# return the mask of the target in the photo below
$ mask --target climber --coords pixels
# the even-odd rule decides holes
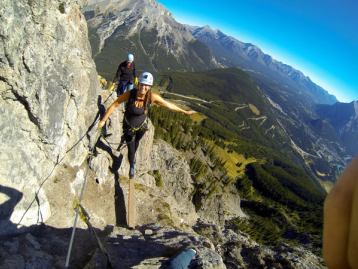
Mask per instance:
[[[135,154],[139,144],[140,139],[142,138],[148,127],[147,124],[147,117],[148,109],[151,104],[156,104],[167,108],[171,110],[184,113],[190,115],[197,112],[191,110],[187,111],[170,102],[165,100],[158,94],[151,92],[151,88],[153,84],[153,78],[152,74],[148,72],[145,72],[140,75],[138,87],[126,92],[118,97],[116,101],[110,106],[101,120],[98,125],[99,129],[100,129],[104,126],[106,121],[113,112],[121,103],[126,102],[123,124],[123,130],[124,136],[128,149],[128,158],[130,165],[129,178],[133,178],[135,173]]]
[[[126,60],[120,63],[116,72],[113,82],[117,82],[118,80],[118,85],[116,90],[117,94],[117,97],[127,91],[133,89],[134,82],[136,78],[136,71],[133,54],[129,53]]]

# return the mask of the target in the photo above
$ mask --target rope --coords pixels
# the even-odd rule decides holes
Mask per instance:
[[[109,94],[109,95],[103,103],[104,105],[106,103],[113,94],[113,93],[117,92],[114,90],[110,93],[112,94]]]

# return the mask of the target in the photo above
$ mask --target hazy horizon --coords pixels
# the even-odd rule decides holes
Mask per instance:
[[[257,46],[264,52],[272,56],[275,60],[285,63],[302,72],[315,83],[334,95],[341,102],[349,102],[358,100],[358,77],[353,66],[358,60],[358,36],[354,30],[353,24],[354,20],[358,22],[358,3],[350,3],[353,7],[338,5],[332,1],[324,1],[326,5],[318,12],[319,3],[309,5],[307,0],[295,0],[286,5],[275,0],[269,0],[264,3],[257,0],[224,1],[218,2],[206,1],[205,5],[199,1],[181,1],[180,4],[172,0],[158,0],[162,5],[171,12],[178,22],[196,26],[209,25],[212,29],[217,29],[243,42],[251,43]],[[330,13],[338,14],[333,18],[326,15]],[[258,5],[264,5],[266,10],[258,9]],[[235,10],[239,10],[237,16],[233,17]],[[251,17],[248,13],[257,15]],[[276,31],[279,25],[281,31]],[[323,0],[319,1],[323,6]],[[350,27],[346,26],[351,22]],[[356,5],[357,9],[352,8]]]

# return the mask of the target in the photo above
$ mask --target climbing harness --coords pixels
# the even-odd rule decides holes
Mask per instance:
[[[146,118],[140,126],[136,127],[132,127],[128,121],[126,117],[124,117],[124,120],[127,126],[125,127],[127,128],[123,128],[124,130],[124,132],[134,133],[140,130],[148,130],[148,123],[149,121],[147,116]]]
[[[124,136],[124,133],[121,137],[121,139],[119,143],[111,142],[107,140],[104,136],[102,137],[103,139],[112,150],[113,150],[115,149],[111,146],[115,146],[118,145],[117,149],[115,150],[120,151],[125,147],[126,144]]]
[[[126,114],[124,114],[123,131],[125,134],[132,135],[141,130],[145,131],[148,130],[148,126],[149,122],[148,116],[146,116],[145,120],[137,127],[132,127],[126,116]],[[133,90],[130,94],[129,98],[126,104],[126,109],[128,109],[128,106],[133,105],[136,100],[136,98],[137,90]],[[150,99],[145,99],[144,107],[144,113],[146,114],[150,107],[151,99],[150,97],[148,98]],[[151,92],[150,91],[148,96],[150,96],[151,96]]]

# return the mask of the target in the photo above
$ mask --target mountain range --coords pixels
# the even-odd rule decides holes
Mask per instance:
[[[195,71],[228,67],[238,67],[253,72],[260,73],[266,76],[279,80],[281,84],[285,84],[290,90],[295,91],[307,96],[306,101],[327,104],[332,104],[336,102],[336,98],[314,83],[301,72],[288,65],[275,60],[269,55],[264,53],[255,45],[242,42],[217,30],[212,30],[209,26],[199,27],[191,26],[178,23],[166,9],[155,1],[137,0],[135,1],[99,1],[85,8],[84,13],[88,22],[93,55],[99,69],[103,74],[108,75],[114,73],[112,69],[107,70],[108,66],[116,65],[118,60],[125,58],[128,50],[134,53],[138,59],[141,67],[153,71],[165,71],[169,70],[184,71]],[[113,58],[109,58],[110,54]]]

